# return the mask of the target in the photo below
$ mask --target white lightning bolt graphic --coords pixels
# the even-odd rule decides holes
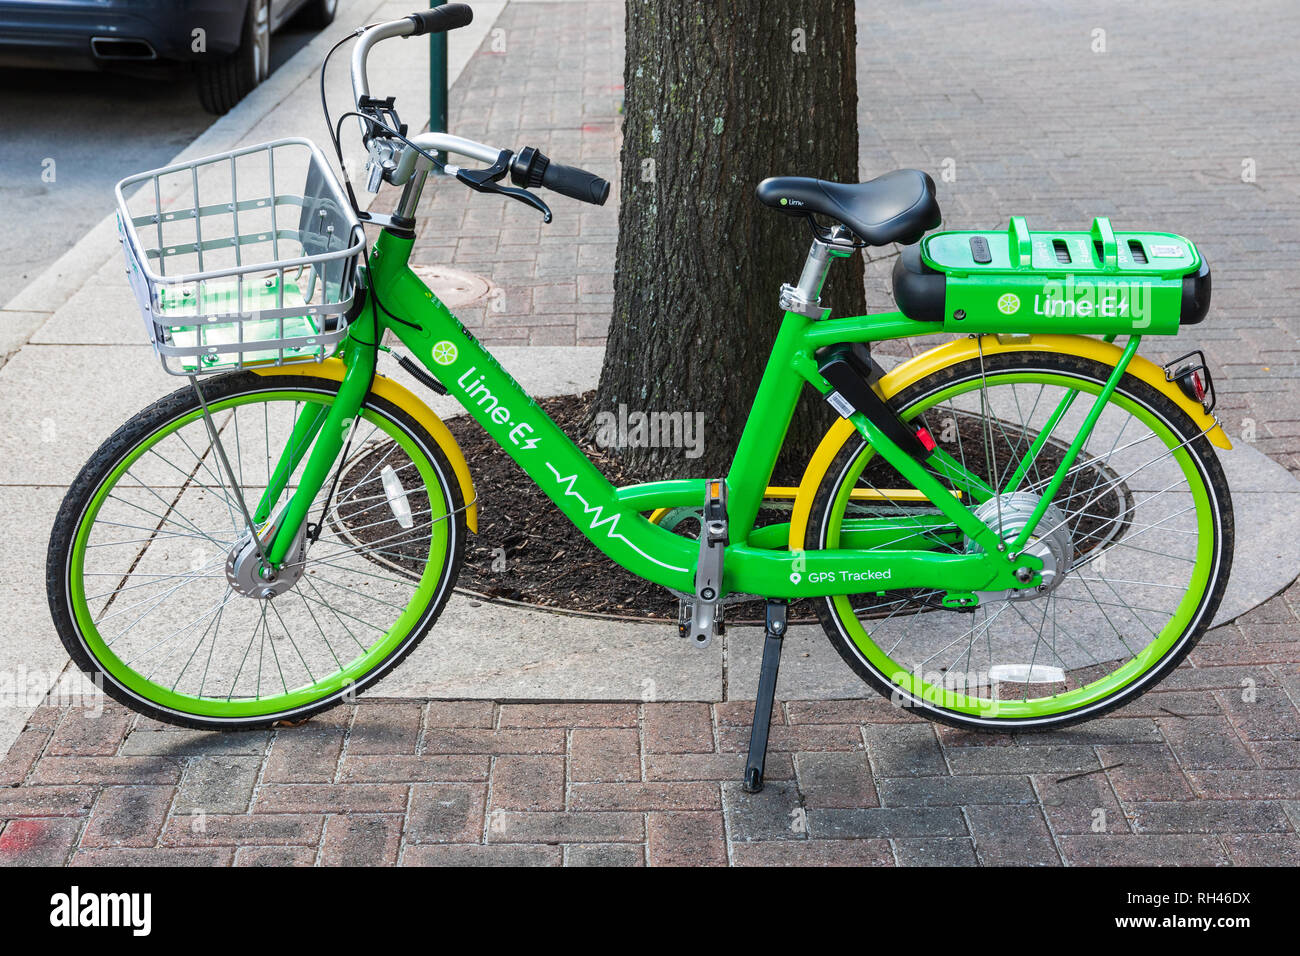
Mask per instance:
[[[588,530],[594,531],[603,525],[608,525],[605,531],[607,538],[619,540],[646,559],[667,569],[687,573],[689,569],[677,567],[666,563],[645,552],[616,530],[621,515],[616,513],[603,517],[603,506],[590,506],[585,498],[575,491],[576,474],[563,478],[557,469],[549,462],[545,463],[556,479],[558,484],[565,486],[564,494],[576,498],[582,505],[585,514],[594,515]]]

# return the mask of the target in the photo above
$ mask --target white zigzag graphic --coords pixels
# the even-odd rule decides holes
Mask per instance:
[[[576,474],[563,478],[559,472],[549,461],[545,463],[556,479],[558,484],[565,486],[564,495],[577,498],[583,507],[584,513],[594,516],[588,530],[594,531],[606,524],[606,536],[611,539],[617,539],[648,560],[670,570],[685,572],[689,570],[668,564],[645,552],[616,530],[621,515],[616,513],[603,517],[603,507],[590,505],[584,497],[573,489],[577,479]]]

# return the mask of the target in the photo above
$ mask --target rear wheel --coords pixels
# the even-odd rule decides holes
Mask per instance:
[[[979,607],[965,612],[944,608],[942,587],[832,596],[817,603],[823,626],[840,655],[876,690],[932,719],[981,730],[1048,729],[1095,716],[1129,701],[1158,682],[1186,655],[1214,617],[1229,575],[1233,537],[1232,509],[1224,475],[1208,441],[1174,402],[1134,377],[1125,375],[1027,547],[1053,567],[1040,589],[981,595]],[[1001,494],[980,502],[945,482],[985,522],[1011,540],[1030,515],[1112,369],[1090,360],[1057,353],[1009,352],[953,364],[906,388],[890,402],[904,418],[924,424],[942,447]],[[891,492],[909,485],[855,433],[851,432],[822,479],[813,503],[805,547],[923,548],[947,553],[975,550],[932,504]],[[1064,402],[1064,410],[1035,457],[1027,452]],[[880,535],[881,522],[889,522],[895,533]]]
[[[266,726],[280,720],[300,720],[376,683],[419,643],[444,607],[461,565],[466,529],[459,483],[435,439],[401,409],[372,394],[363,409],[329,509],[323,509],[329,482],[308,514],[321,527],[318,540],[304,545],[273,582],[247,581],[240,555],[248,540],[241,509],[216,454],[192,389],[186,387],[150,406],[121,427],[95,454],[68,491],[52,532],[47,561],[47,586],[53,618],[71,658],[119,701],[159,719],[188,726],[218,728]],[[241,371],[209,379],[203,387],[220,439],[250,510],[256,508],[298,417],[325,411],[336,398],[337,382],[306,376],[263,377]],[[300,464],[271,512],[274,516],[296,486]]]

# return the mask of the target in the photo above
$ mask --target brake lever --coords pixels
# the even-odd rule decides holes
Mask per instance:
[[[541,198],[526,189],[499,185],[499,181],[507,174],[513,154],[508,150],[501,150],[494,164],[486,169],[470,170],[459,167],[455,168],[455,176],[461,182],[478,192],[499,194],[516,200],[531,206],[543,214],[545,223],[550,223],[553,217],[551,209]]]
[[[552,220],[552,212],[547,203],[535,194],[525,189],[511,186],[502,186],[494,184],[493,191],[517,200],[531,206],[543,214],[543,222],[549,224]]]

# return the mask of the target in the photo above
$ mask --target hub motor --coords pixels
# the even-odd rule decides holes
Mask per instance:
[[[295,537],[283,566],[278,569],[269,569],[264,565],[251,533],[246,533],[232,548],[228,555],[225,566],[225,574],[232,589],[243,596],[266,600],[279,595],[293,587],[302,576],[305,566],[306,540],[306,524]],[[267,534],[268,543],[274,535]]]
[[[1015,589],[981,596],[983,604],[992,599],[1028,600],[1046,595],[1060,585],[1074,553],[1072,537],[1064,514],[1055,504],[1049,504],[1038,524],[1039,535],[1031,536],[1021,553],[1039,558],[1042,562],[1042,582],[1037,588]],[[1006,542],[1012,542],[1029,522],[1042,496],[1029,492],[1016,492],[991,498],[977,507],[972,514],[999,533]],[[974,540],[966,538],[966,553],[981,553],[984,549]]]

